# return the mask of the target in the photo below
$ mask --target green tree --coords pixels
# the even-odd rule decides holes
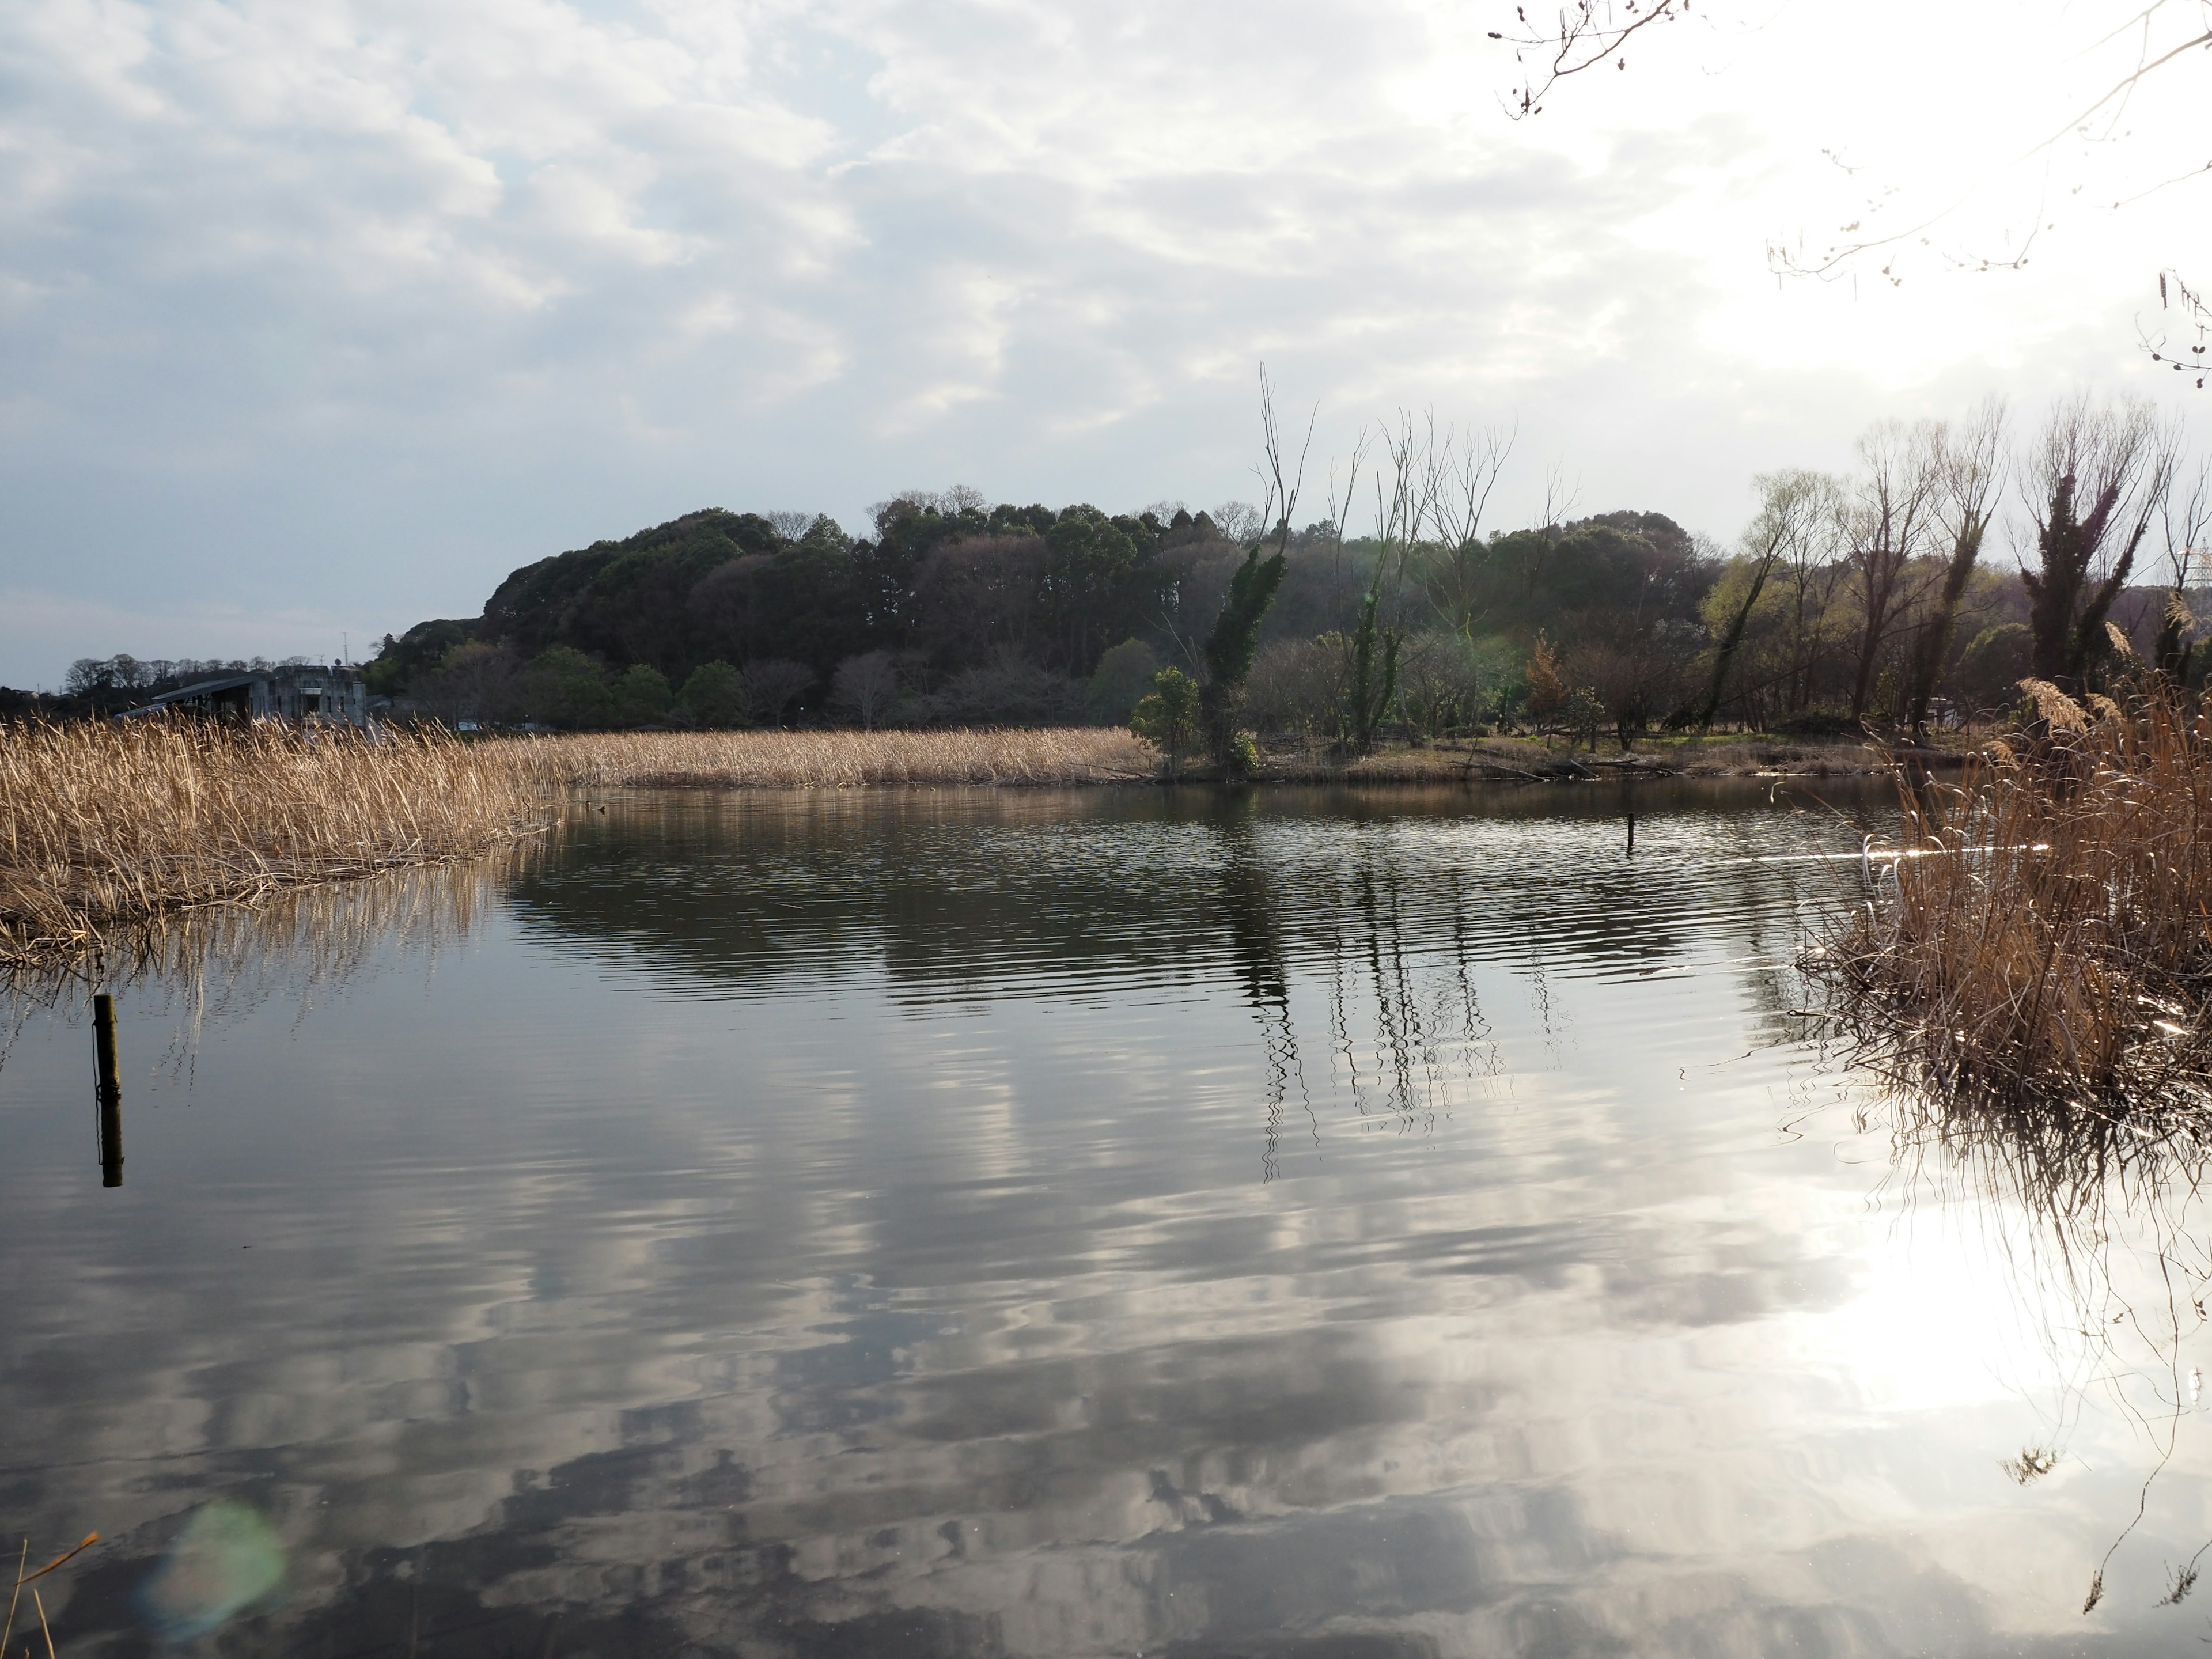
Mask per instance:
[[[1378,593],[1371,586],[1363,602],[1358,623],[1351,644],[1346,697],[1340,735],[1340,744],[1351,754],[1366,754],[1373,748],[1376,729],[1388,716],[1397,692],[1401,639],[1396,631],[1377,629]],[[1379,665],[1376,660],[1378,641],[1381,648]]]
[[[524,704],[532,718],[567,729],[585,729],[606,726],[613,712],[613,700],[599,666],[583,653],[568,646],[553,646],[532,659],[522,676]]]
[[[731,727],[744,725],[747,708],[745,687],[738,669],[720,659],[700,665],[685,680],[680,700],[700,724],[712,727]]]
[[[1103,653],[1086,691],[1086,702],[1096,718],[1115,724],[1129,718],[1135,706],[1154,680],[1161,665],[1152,647],[1133,637]]]
[[[1254,659],[1258,629],[1281,584],[1287,563],[1281,550],[1263,559],[1257,545],[1251,548],[1232,578],[1228,594],[1202,649],[1208,677],[1200,694],[1200,719],[1206,743],[1226,777],[1244,770],[1250,745],[1240,742],[1235,721],[1242,691]]]
[[[1170,667],[1159,671],[1153,679],[1153,690],[1138,701],[1130,719],[1133,733],[1159,748],[1173,769],[1197,745],[1201,716],[1201,692],[1196,683],[1179,670]]]
[[[639,726],[659,721],[666,716],[673,698],[667,678],[650,665],[633,664],[617,678],[612,690],[613,714],[617,724],[625,726]]]

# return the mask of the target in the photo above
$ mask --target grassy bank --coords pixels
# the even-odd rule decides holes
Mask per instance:
[[[2047,686],[2040,690],[2048,732],[2032,746],[1998,744],[1954,784],[1932,782],[1905,793],[1902,839],[1869,860],[1872,891],[1815,961],[1841,985],[1847,1015],[1875,1064],[1910,1082],[1972,1103],[2137,1114],[2200,1113],[2212,1103],[2212,719],[2170,693],[2152,693],[2123,708],[2098,697],[2086,711]]]

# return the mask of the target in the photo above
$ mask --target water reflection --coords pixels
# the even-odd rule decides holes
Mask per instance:
[[[2065,1298],[2020,1272],[2030,1195],[1966,1188],[1960,1155],[1939,1146],[1926,1182],[1887,1176],[1896,1120],[1852,1132],[1866,1097],[1802,1040],[1797,932],[1856,835],[1820,804],[1740,789],[1642,786],[1632,862],[1613,790],[1377,797],[1192,792],[638,798],[577,824],[546,858],[483,883],[350,890],[333,916],[181,945],[119,992],[132,1090],[131,1185],[85,1200],[82,1004],[64,991],[22,1026],[0,1080],[8,1322],[0,1334],[0,1493],[33,1534],[115,1539],[74,1565],[57,1634],[74,1653],[143,1651],[162,1562],[226,1560],[222,1650],[236,1653],[1364,1654],[2167,1651],[2186,1613],[2152,1606],[2195,1542],[2204,1471],[2185,1434],[2087,1623],[2079,1579],[2132,1509],[2145,1462],[2095,1372],[2049,1342]],[[2050,1442],[2058,1463],[2023,1489],[1997,1463]]]
[[[2046,1480],[2079,1460],[2075,1441],[2087,1413],[2102,1410],[2132,1425],[2144,1450],[2130,1462],[2140,1486],[2113,1513],[2110,1541],[2079,1570],[2087,1611],[2105,1600],[2108,1572],[2153,1516],[2155,1489],[2189,1439],[2203,1436],[2204,1367],[2211,1364],[2212,1220],[2203,1200],[2212,1155],[2201,1121],[2185,1113],[2111,1115],[2091,1104],[2064,1110],[2027,1110],[1975,1089],[1935,1096],[1890,1073],[1857,1109],[1861,1121],[1887,1132],[1894,1152],[1889,1182],[1905,1204],[1971,1218],[2008,1271],[1994,1281],[2045,1361],[2034,1390],[2040,1429],[1999,1465],[2022,1488]],[[2164,1571],[2161,1605],[2178,1606],[2191,1597],[2212,1545],[2212,1524],[2191,1516],[2165,1544],[2142,1551]]]

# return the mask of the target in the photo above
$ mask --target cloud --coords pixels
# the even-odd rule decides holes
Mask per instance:
[[[1728,534],[1751,472],[1781,463],[1836,464],[1872,415],[1936,412],[1994,384],[2031,392],[2138,368],[2129,313],[2154,248],[2055,237],[2045,275],[1773,290],[1765,240],[1861,189],[1813,141],[1849,122],[1875,49],[1793,14],[1760,30],[1720,21],[1526,126],[1504,121],[1495,100],[1510,67],[1460,8],[1425,3],[963,3],[495,0],[465,9],[340,0],[141,5],[125,0],[30,0],[0,21],[1,584],[75,604],[127,586],[143,609],[371,616],[382,628],[472,610],[510,567],[703,505],[811,504],[850,521],[896,483],[961,477],[1004,497],[1121,504],[1239,491],[1252,449],[1254,368],[1265,356],[1289,398],[1322,404],[1324,447],[1400,404],[1521,425],[1528,477],[1507,481],[1507,513],[1531,511],[1549,459],[1581,472],[1588,507],[1635,501]],[[1942,141],[1974,165],[1960,109],[1931,96],[1942,63],[1890,64],[1881,161]],[[70,656],[147,645],[83,632],[6,647],[0,679],[52,679]]]

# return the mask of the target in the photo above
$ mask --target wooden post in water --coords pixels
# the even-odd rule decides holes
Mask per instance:
[[[1632,856],[1634,849],[1636,819],[1632,810],[1626,811],[1626,854]]]
[[[121,1090],[116,1036],[116,1023],[112,996],[99,993],[94,999],[95,1048],[99,1113],[99,1146],[104,1187],[115,1188],[123,1185]]]

